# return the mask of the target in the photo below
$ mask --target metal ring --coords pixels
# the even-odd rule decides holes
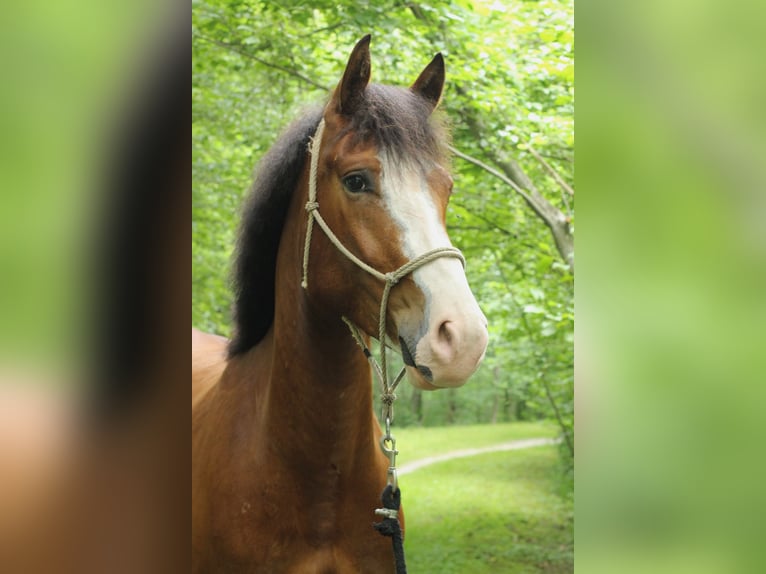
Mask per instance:
[[[398,510],[385,508],[375,509],[375,514],[387,518],[391,519],[398,520]]]

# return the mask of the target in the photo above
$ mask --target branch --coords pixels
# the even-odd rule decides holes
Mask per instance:
[[[454,206],[459,207],[474,217],[488,224],[492,228],[506,236],[516,238],[516,235],[489,218],[470,209],[460,202],[453,199],[450,203]]]
[[[574,272],[574,257],[573,244],[566,217],[559,211],[540,196],[536,198],[526,192],[507,176],[496,169],[481,161],[450,146],[450,150],[458,157],[473,164],[502,181],[517,192],[537,215],[549,228],[553,234],[557,249],[569,267],[570,271]],[[509,232],[481,215],[471,212],[476,217],[480,218],[505,234],[511,235]],[[565,226],[561,225],[562,220]]]
[[[548,380],[545,375],[545,371],[541,368],[540,375],[540,379],[550,404],[554,411],[554,414],[558,422],[568,448],[572,457],[574,457],[574,446],[571,439],[568,426],[564,422],[559,410],[558,406],[551,393]]]
[[[548,153],[538,152],[542,157],[563,162],[566,162],[572,164],[575,162],[571,157],[559,155],[551,154],[553,153]]]
[[[519,182],[527,188],[535,206],[534,210],[548,227],[553,237],[557,250],[573,274],[574,272],[574,241],[569,223],[569,219],[557,208],[545,199],[539,192],[529,178],[516,161],[512,160],[504,161],[498,158],[495,153],[491,151],[490,156],[493,160],[503,171],[508,176]]]
[[[551,231],[557,250],[570,269],[574,274],[574,241],[568,219],[562,212],[543,197],[518,163],[512,159],[503,160],[494,149],[482,149],[486,154],[505,176],[504,183],[508,179],[514,183],[511,187],[524,198],[526,202]],[[481,141],[481,137],[486,131],[479,119],[475,117],[470,109],[462,107],[461,114],[471,132],[477,141]],[[463,87],[457,84],[454,89],[464,98],[470,98]],[[485,169],[489,167],[485,162],[471,162]],[[489,172],[497,177],[497,170],[490,168]]]
[[[487,231],[486,227],[475,225],[474,226],[468,225],[465,226],[461,225],[449,225],[449,230],[451,231],[455,230],[460,231],[476,231],[485,232]],[[497,230],[503,233],[507,233],[506,230],[499,229]]]
[[[482,161],[460,151],[456,148],[450,145],[449,148],[454,154],[462,159],[479,167],[502,181],[514,189],[541,218],[545,216],[539,211],[537,206],[530,196],[513,181],[503,174]]]
[[[299,37],[303,38],[307,37],[323,32],[331,31],[345,25],[344,21],[335,24],[322,27],[301,35]]]
[[[527,149],[543,166],[562,188],[565,191],[571,196],[574,196],[574,192],[573,188],[566,183],[561,177],[541,156],[538,152],[536,152],[530,145]]]
[[[559,184],[562,189],[561,199],[571,219],[573,213],[566,194],[574,195],[574,191],[544,159],[532,148],[528,146],[528,149],[532,154],[552,176]]]
[[[296,78],[318,89],[325,91],[330,91],[327,87],[317,82],[295,70],[262,59],[249,52],[239,44],[226,43],[197,33],[196,37],[217,46],[234,52],[246,58],[254,61],[266,67],[278,70]]]
[[[450,205],[457,207],[463,210],[471,216],[476,218],[486,223],[491,229],[516,240],[516,244],[534,250],[540,250],[539,246],[517,239],[519,235],[506,229],[494,221],[477,212],[470,209],[463,204],[453,199],[450,201]],[[467,230],[487,231],[487,227],[463,226],[457,226],[449,225],[450,230]],[[480,245],[479,248],[484,249],[485,245]]]

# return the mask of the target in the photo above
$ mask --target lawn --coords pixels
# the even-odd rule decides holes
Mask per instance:
[[[524,450],[484,454],[435,464],[402,477],[401,484],[406,515],[406,533],[405,546],[409,572],[413,574],[565,573],[573,571],[573,497],[561,497],[557,446],[544,446]],[[439,429],[409,429],[395,433],[406,437],[407,445],[416,435],[423,436],[423,444],[438,445],[421,456],[472,446],[483,446],[512,439],[555,435],[555,429],[533,425],[504,425],[505,429],[462,427]],[[483,443],[482,438],[489,440],[495,432],[502,437],[498,440]],[[463,441],[464,436],[481,442]]]
[[[469,448],[478,448],[515,440],[543,437],[555,438],[559,433],[558,428],[548,423],[517,422],[512,423],[443,427],[422,427],[392,428],[392,433],[397,441],[397,448],[400,452],[397,460],[400,464],[451,451]]]

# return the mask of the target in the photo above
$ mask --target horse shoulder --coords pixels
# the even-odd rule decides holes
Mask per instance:
[[[218,381],[226,365],[226,348],[228,340],[223,337],[203,332],[193,328],[192,333],[192,409]]]

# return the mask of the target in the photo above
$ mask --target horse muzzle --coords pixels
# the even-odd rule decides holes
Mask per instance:
[[[452,388],[462,386],[478,368],[485,354],[488,342],[488,334],[486,318],[480,312],[478,317],[462,317],[458,315],[448,316],[434,322],[420,339],[412,344],[407,344],[407,339],[400,336],[402,355],[413,385],[424,390],[434,390],[440,388]]]

